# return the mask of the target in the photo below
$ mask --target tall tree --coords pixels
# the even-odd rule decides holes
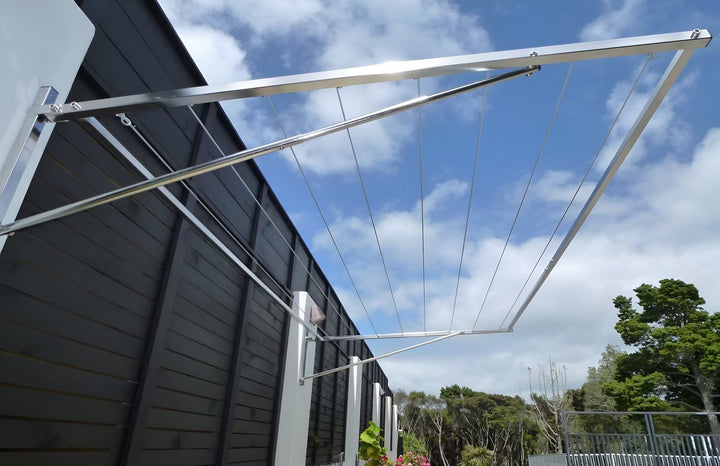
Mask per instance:
[[[637,411],[676,408],[715,412],[720,394],[720,313],[710,314],[701,307],[705,302],[694,285],[672,279],[660,280],[660,287],[644,284],[634,290],[641,310],[633,309],[631,297],[618,296],[613,301],[619,319],[615,327],[625,343],[637,347],[638,351],[618,357],[615,380],[606,384],[606,392],[616,400],[619,408]],[[716,415],[710,414],[709,419],[712,434],[720,434],[720,423]]]
[[[437,438],[437,444],[440,458],[444,466],[449,466],[449,464],[445,454],[445,450],[443,444],[443,429],[446,423],[445,421],[446,415],[445,411],[446,405],[445,401],[434,396],[428,396],[424,406],[424,412],[427,418],[430,420]]]
[[[625,357],[626,353],[622,351],[617,347],[612,345],[607,345],[602,355],[597,367],[589,367],[586,381],[579,390],[568,390],[571,399],[573,409],[577,411],[584,411],[598,413],[593,415],[585,415],[571,416],[566,419],[570,428],[583,432],[596,433],[637,432],[639,427],[634,422],[637,417],[615,414],[607,414],[618,410],[615,400],[606,393],[606,386],[613,381],[616,372],[619,359]],[[644,430],[644,425],[640,427]]]
[[[547,451],[555,453],[562,453],[563,443],[561,412],[568,409],[571,405],[571,400],[566,394],[566,366],[561,367],[551,361],[548,367],[538,365],[538,381],[539,393],[533,389],[532,376],[532,368],[528,367],[528,377],[530,389],[530,396],[533,403],[540,430],[544,436],[547,443]]]
[[[492,466],[521,465],[527,463],[527,455],[537,453],[539,431],[530,406],[521,398],[473,391],[469,388],[454,385],[442,388],[439,398],[420,392],[411,392],[401,401],[402,424],[406,433],[410,432],[417,440],[412,448],[413,453],[421,442],[432,464],[456,464],[482,461],[489,462]],[[469,452],[480,453],[469,458]],[[483,452],[493,453],[488,457]]]

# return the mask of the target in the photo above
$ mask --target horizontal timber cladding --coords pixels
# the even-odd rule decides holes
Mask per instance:
[[[223,252],[194,227],[158,192],[152,191],[22,231],[9,238],[0,256],[0,465],[142,465],[271,464],[278,421],[288,317],[285,311]],[[320,326],[331,336],[359,333],[253,161],[187,180],[196,197],[179,183],[167,188],[278,295],[290,304],[293,290],[307,290],[328,317]],[[205,84],[160,8],[150,0],[95,0],[77,2],[96,27],[95,37],[68,99],[83,100]],[[57,124],[18,216],[24,217],[138,181],[143,177],[86,123]],[[187,107],[140,112],[128,116],[140,136],[113,116],[99,121],[155,175],[218,157],[220,153]],[[343,449],[348,373],[341,372],[314,380],[309,430],[307,464],[322,464],[337,458]],[[193,107],[225,154],[245,148],[220,106],[211,104]],[[314,370],[320,371],[346,364],[354,354],[364,359],[373,356],[364,341],[318,343]],[[361,429],[371,420],[373,383],[378,381],[389,395],[387,379],[376,362],[363,366]]]

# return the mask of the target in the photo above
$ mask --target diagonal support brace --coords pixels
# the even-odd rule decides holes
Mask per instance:
[[[252,149],[244,150],[213,160],[162,175],[61,207],[9,223],[0,225],[0,236],[5,235],[37,225],[125,198],[195,176],[213,171],[306,142],[321,137],[406,111],[440,100],[520,76],[539,70],[541,66],[530,66],[434,94],[413,99],[364,115],[327,126],[313,131],[290,137]]]

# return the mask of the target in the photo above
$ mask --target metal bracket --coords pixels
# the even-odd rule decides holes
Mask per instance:
[[[5,160],[0,158],[0,223],[13,222],[28,188],[33,174],[44,149],[44,144],[40,139],[42,134],[46,142],[54,125],[35,114],[29,113],[19,131],[18,135]],[[40,87],[33,105],[45,105],[54,103],[58,96],[58,91],[51,86]],[[5,242],[0,238],[0,251]]]

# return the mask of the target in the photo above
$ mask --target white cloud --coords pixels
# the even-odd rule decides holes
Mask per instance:
[[[612,209],[591,217],[522,318],[511,335],[464,337],[397,356],[381,363],[391,376],[393,386],[435,392],[446,383],[456,383],[491,392],[527,393],[526,367],[546,362],[548,358],[568,366],[569,387],[577,387],[584,381],[587,367],[596,363],[605,345],[621,343],[613,328],[617,316],[610,300],[618,294],[633,296],[632,289],[641,283],[656,283],[660,278],[672,277],[695,283],[708,302],[707,309],[716,310],[720,299],[720,290],[715,285],[715,277],[706,274],[720,263],[720,244],[716,241],[720,227],[720,211],[711,207],[720,202],[715,182],[720,176],[720,127],[709,131],[695,150],[691,160],[684,163],[671,155],[643,167],[632,181],[629,195],[620,198],[611,191],[599,203],[622,203],[626,208],[619,210]],[[496,328],[546,240],[539,237],[518,244],[511,242],[478,328]],[[503,240],[485,237],[469,245],[462,281],[455,328],[469,328],[475,319]],[[429,284],[429,329],[447,329],[455,284],[452,267],[448,264],[440,273],[434,273]],[[397,288],[405,287],[414,292],[415,314],[403,314],[404,322],[420,324],[418,297],[421,287],[417,279],[396,280]],[[395,343],[372,343],[375,353],[381,353],[401,345]],[[558,173],[555,177],[562,185],[565,176]],[[387,253],[393,255],[393,246],[387,244]]]
[[[421,253],[421,229],[420,206],[418,201],[411,209],[374,212],[376,227],[386,261],[390,268],[390,279],[399,308],[413,321],[418,318],[417,312],[422,308]],[[351,272],[370,312],[394,313],[394,309],[388,305],[390,297],[386,278],[381,264],[375,236],[368,215],[337,218],[330,227],[343,255],[350,265]],[[425,197],[425,235],[428,270],[432,270],[434,276],[428,286],[430,300],[437,294],[437,289],[442,289],[449,285],[446,274],[456,273],[460,249],[457,241],[448,241],[448,238],[461,239],[461,225],[456,221],[439,220],[447,203],[463,202],[468,189],[467,184],[456,180],[450,180],[439,184]],[[323,232],[317,234],[312,243],[315,251],[335,251],[327,235]],[[338,290],[349,308],[359,305],[354,292]]]
[[[576,191],[579,180],[576,174],[569,171],[561,170],[549,170],[540,175],[535,182],[533,188],[533,193],[541,200],[547,202],[556,202],[567,203]],[[587,195],[583,197],[580,193],[579,198],[587,198]]]
[[[189,24],[178,26],[177,31],[189,52],[202,72],[207,81],[212,84],[249,80],[251,75],[245,62],[246,52],[232,35],[217,29],[202,25]]]
[[[259,49],[255,60],[266,60],[267,44],[282,45],[285,49],[279,60],[288,66],[290,75],[300,70],[315,71],[351,67],[404,59],[425,58],[489,50],[489,37],[475,16],[462,13],[457,6],[442,0],[404,0],[392,2],[377,0],[362,2],[338,2],[327,0],[305,0],[293,3],[292,8],[283,0],[238,2],[227,0],[164,0],[163,5],[207,78],[238,76],[228,80],[249,79],[251,67],[243,49],[232,50],[225,38],[239,27],[252,31],[245,46]],[[358,156],[366,170],[392,170],[401,148],[413,135],[412,119],[408,114],[387,120],[384,124],[370,124],[351,130]],[[303,132],[342,120],[335,90],[303,94],[290,105],[275,105],[289,133]],[[373,111],[415,96],[416,88],[414,82],[386,83],[342,89],[342,96],[348,118]],[[347,137],[338,135],[296,149],[306,169],[322,175],[352,172],[354,166]],[[253,142],[265,142],[265,138],[256,138],[255,133],[279,136],[277,131],[268,133],[267,127],[252,121],[258,117],[246,108],[231,113],[238,128],[249,131],[243,137]],[[277,128],[277,124],[265,117],[262,122]],[[222,47],[208,47],[216,38]],[[200,53],[207,53],[208,57],[200,58]]]
[[[580,35],[581,40],[587,41],[605,40],[620,37],[632,29],[638,22],[640,17],[644,10],[644,0],[604,0],[604,6],[605,12],[600,16],[582,28]]]
[[[606,343],[617,343],[611,299],[618,294],[630,295],[636,285],[671,276],[696,283],[708,301],[708,309],[717,309],[720,293],[708,271],[716,269],[720,258],[717,236],[720,226],[716,181],[720,175],[716,154],[720,152],[720,128],[710,131],[691,159],[671,155],[690,143],[685,128],[677,122],[683,87],[693,82],[686,77],[661,107],[631,157],[512,334],[460,338],[382,361],[393,387],[434,391],[451,382],[490,392],[516,393],[527,390],[526,367],[551,359],[568,366],[570,387],[582,384],[587,366],[595,364]],[[252,77],[253,63],[272,62],[276,75],[369,64],[383,61],[487,51],[491,43],[478,18],[443,0],[419,0],[351,2],[304,1],[291,8],[279,0],[244,2],[224,0],[163,0],[163,4],[191,48],[207,49],[217,41],[223,50],[209,50],[213,59],[196,58],[210,80],[236,80],[238,76]],[[426,198],[427,297],[429,330],[448,328],[453,300],[465,217],[448,216],[449,208],[465,205],[469,186],[444,173],[434,175],[434,186]],[[419,203],[389,203],[373,207],[395,294],[406,331],[423,328]],[[380,331],[398,331],[384,273],[377,256],[377,247],[367,219],[340,207],[340,214],[330,220],[335,234]],[[455,328],[469,328],[475,320],[505,238],[486,234],[486,225],[477,220],[472,224],[460,283]],[[351,131],[363,173],[393,172],[402,161],[401,148],[414,143],[416,116],[410,113]],[[478,324],[479,328],[492,328],[500,323],[547,239],[539,234],[510,242]],[[273,98],[289,133],[294,134],[342,119],[335,90],[311,92],[298,98]],[[346,133],[297,147],[305,167],[329,183],[355,169]],[[415,96],[417,83],[405,82],[342,88],[341,92],[348,118]],[[627,33],[643,10],[643,1],[605,2],[605,13],[583,29],[582,40],[605,39]],[[250,102],[229,108],[242,137],[262,143],[280,136],[276,123],[267,115],[267,104]],[[531,191],[536,208],[561,205],[575,189],[579,175],[557,169],[539,173]],[[364,315],[349,284],[343,285],[343,270],[323,265],[342,301],[361,328],[367,328]],[[653,68],[640,85],[615,134],[625,134],[652,89]],[[610,123],[632,81],[617,84],[606,103],[606,122]],[[312,240],[314,255],[334,254],[327,240],[319,235]],[[376,355],[407,342],[390,341],[370,343]],[[621,138],[614,135],[601,159],[606,164]],[[438,80],[423,80],[424,94],[442,85]],[[238,29],[251,30],[245,43],[233,33]],[[475,93],[474,107],[478,115],[482,94]],[[266,54],[282,50],[271,59]]]
[[[656,152],[665,153],[668,149],[677,150],[686,147],[690,141],[688,125],[678,117],[676,109],[684,103],[684,96],[695,80],[694,75],[688,75],[678,81],[662,102],[633,148],[623,166],[623,174],[632,173],[648,154]],[[653,62],[651,62],[627,103],[596,163],[595,170],[604,171],[649,100],[659,79],[659,75],[651,70]],[[631,73],[635,75],[632,80],[623,80],[614,86],[606,102],[606,110],[605,119],[609,126],[616,117],[622,106],[640,69],[641,64]],[[663,60],[660,65],[667,65]]]

